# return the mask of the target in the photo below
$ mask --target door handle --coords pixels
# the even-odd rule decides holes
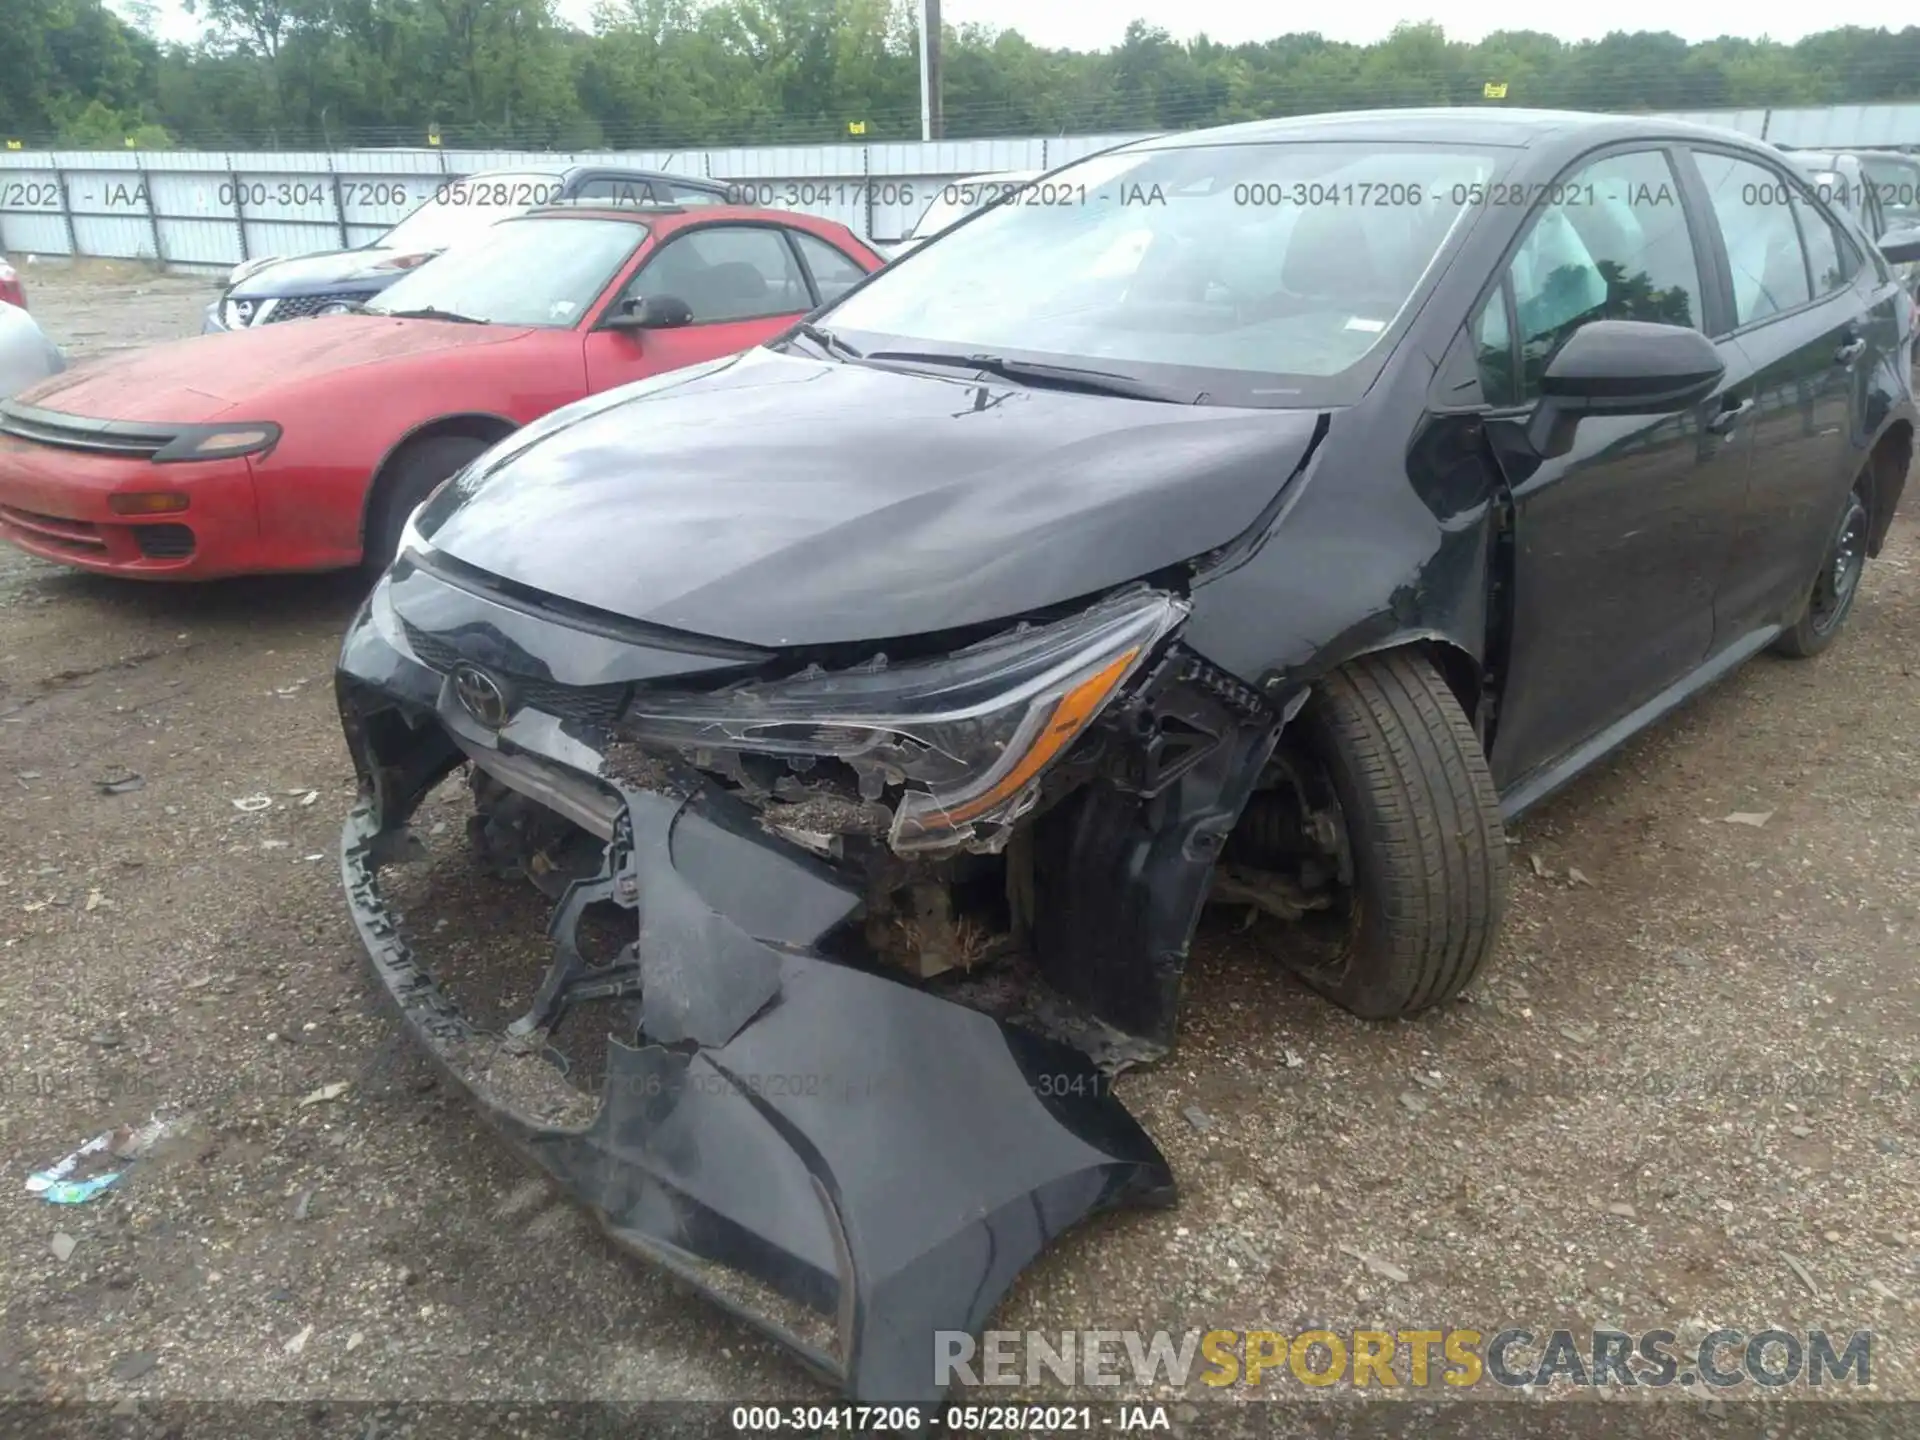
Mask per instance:
[[[1753,408],[1754,402],[1750,397],[1735,401],[1730,399],[1723,402],[1722,406],[1706,423],[1706,429],[1713,433],[1725,435],[1733,426]]]
[[[1852,364],[1865,351],[1866,343],[1865,338],[1855,337],[1845,342],[1835,350],[1833,358],[1836,365],[1846,366]]]

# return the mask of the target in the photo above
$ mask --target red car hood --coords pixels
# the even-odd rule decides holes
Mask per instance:
[[[528,333],[524,328],[348,315],[317,318],[154,345],[79,366],[15,396],[18,403],[91,419],[192,423],[211,421],[256,397],[361,366],[406,360],[477,345],[502,343]]]

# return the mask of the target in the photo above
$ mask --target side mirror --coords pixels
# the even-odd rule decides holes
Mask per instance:
[[[1527,426],[1527,443],[1545,459],[1568,453],[1579,419],[1592,415],[1658,415],[1679,413],[1707,399],[1723,376],[1725,365],[1711,341],[1692,327],[1639,321],[1601,320],[1582,325],[1560,348],[1541,379],[1541,397]]]
[[[621,310],[605,318],[599,327],[606,330],[635,332],[643,330],[677,328],[692,324],[694,317],[687,303],[673,295],[650,295],[636,302],[627,300]]]
[[[1891,263],[1899,264],[1920,261],[1920,228],[1902,226],[1890,231],[1879,239],[1878,245],[1884,257]]]

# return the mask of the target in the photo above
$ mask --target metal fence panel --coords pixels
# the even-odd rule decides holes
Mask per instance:
[[[587,163],[649,169],[738,182],[742,199],[831,217],[876,243],[899,239],[947,183],[987,172],[1050,169],[1143,134],[1127,134],[584,153],[397,148],[317,152],[0,152],[0,250],[21,254],[74,254],[157,259],[176,266],[227,266],[258,256],[307,253],[368,244],[433,193],[447,177],[524,166]],[[1681,117],[1796,146],[1920,145],[1920,105],[1875,105],[1786,110],[1691,111]]]
[[[144,172],[137,167],[138,156],[87,156],[81,164],[62,167],[61,176],[75,253],[154,259],[158,257],[152,223],[151,193]]]
[[[423,201],[450,175],[587,162],[738,182],[741,200],[812,213],[844,223],[864,238],[884,243],[900,238],[947,183],[989,171],[1048,169],[1137,135],[1112,135],[951,141],[578,153],[407,148],[321,152],[15,152],[0,154],[0,251],[157,259],[179,266],[224,267],[258,256],[307,253],[369,244]]]
[[[1767,138],[1775,143],[1806,148],[1869,148],[1892,147],[1920,143],[1920,104],[1887,104],[1814,108],[1777,109],[1772,112]]]
[[[62,176],[52,156],[36,157],[33,164],[6,165],[8,158],[26,162],[26,156],[0,156],[0,206],[0,252],[65,254],[73,250],[73,238],[62,188]]]

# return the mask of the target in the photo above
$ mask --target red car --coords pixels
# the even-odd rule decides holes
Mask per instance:
[[[0,254],[0,303],[8,303],[23,309],[27,308],[24,287],[15,268],[8,262],[4,256]]]
[[[591,394],[752,347],[852,286],[884,262],[843,226],[800,214],[721,206],[633,209],[571,206],[535,211],[421,267],[357,312],[183,340],[88,364],[0,402],[0,538],[43,558],[130,578],[183,579],[386,564],[413,509],[441,482],[519,426]]]

